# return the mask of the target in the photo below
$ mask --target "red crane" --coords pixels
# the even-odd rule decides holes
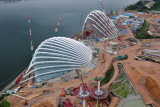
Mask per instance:
[[[22,75],[21,75],[17,78],[15,83],[18,84],[19,83],[21,78],[22,78]]]
[[[84,81],[83,83],[82,74],[81,77],[78,69],[76,69],[76,72],[79,78],[81,79],[82,85],[84,89],[84,94],[86,91],[86,89]]]
[[[102,0],[100,0],[101,4],[101,7],[105,15],[105,12]]]
[[[92,31],[93,24],[92,23],[91,28],[89,31],[87,31],[85,26],[85,38],[83,39],[87,39],[87,36],[90,35],[91,35]],[[87,27],[87,22],[86,25]]]
[[[34,47],[32,43],[32,39],[31,30],[30,18],[30,14],[28,14],[28,18],[29,26],[30,37],[30,41],[31,51],[32,57],[34,53],[33,50],[34,52]]]
[[[106,41],[105,39],[104,41],[104,47],[102,56],[101,61],[102,63],[105,62],[105,55],[106,49],[106,45],[108,40]],[[106,25],[107,24],[106,29],[106,33],[105,36],[106,34],[106,38],[109,30],[108,26],[109,20],[108,18]],[[107,39],[108,39],[108,38],[107,37]]]
[[[58,29],[62,16],[60,16],[59,21],[57,25],[55,23],[55,29],[56,37],[58,37]]]

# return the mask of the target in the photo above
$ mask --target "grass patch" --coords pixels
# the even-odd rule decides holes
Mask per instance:
[[[114,94],[118,96],[122,91],[123,93],[124,88],[125,90],[126,85],[124,83],[121,88],[113,92]]]
[[[119,75],[118,76],[115,80],[115,83],[117,81],[122,82],[126,79],[124,78],[127,78],[124,73],[122,73]],[[119,81],[120,80],[122,81]]]
[[[110,90],[113,90],[118,88],[123,84],[120,82],[115,82],[117,83],[113,83],[110,88]]]
[[[111,65],[105,74],[105,76],[103,80],[101,80],[101,83],[105,84],[108,83],[114,74],[114,69],[113,65]]]
[[[129,89],[126,89],[120,96],[124,98],[126,98],[129,94],[129,92],[130,94]]]
[[[124,78],[125,74],[123,73],[121,73],[116,79],[116,80],[120,80]]]
[[[127,84],[129,84],[130,83],[128,79],[127,81],[124,82]]]

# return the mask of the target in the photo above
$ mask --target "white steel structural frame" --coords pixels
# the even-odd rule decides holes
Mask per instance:
[[[72,71],[81,66],[84,66],[91,62],[92,58],[92,50],[90,49],[82,43],[78,41],[69,38],[63,37],[52,37],[54,38],[50,38],[41,43],[36,50],[34,55],[24,77],[28,76],[30,73],[35,72],[39,70],[51,68],[58,67],[62,68],[63,69],[56,70],[51,71],[38,74],[34,76],[23,81],[21,82],[24,82],[35,77],[36,77],[40,76],[54,73],[63,71],[68,70]],[[39,64],[52,64],[53,62],[53,66],[44,66],[36,68],[30,71],[31,68]],[[45,59],[45,60],[49,59],[49,61],[41,61],[37,62],[35,61],[40,59],[42,60]],[[64,70],[63,67],[72,67],[70,68],[64,68]],[[63,63],[59,65],[56,64],[59,63]],[[44,51],[46,52],[43,52]],[[54,60],[55,59],[57,60]],[[55,64],[57,65],[54,65]]]
[[[116,27],[110,19],[109,17],[108,17],[102,12],[98,10],[93,10],[95,11],[91,11],[87,16],[84,22],[84,24],[82,28],[82,39],[84,38],[85,32],[86,23],[88,23],[88,21],[92,21],[92,26],[97,30],[105,37],[109,39],[112,39],[118,37],[118,33],[119,33],[118,29]],[[107,24],[108,26],[108,32],[106,36],[106,34]]]

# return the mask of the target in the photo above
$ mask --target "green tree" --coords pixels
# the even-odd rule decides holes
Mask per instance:
[[[0,107],[10,107],[10,103],[6,100],[2,100],[0,104]]]
[[[153,37],[149,35],[147,31],[148,26],[147,21],[143,21],[145,22],[143,23],[141,28],[139,28],[136,32],[136,38],[139,39],[151,39]]]
[[[158,1],[149,9],[152,10],[160,10],[160,1]]]
[[[112,77],[114,73],[114,69],[113,65],[111,65],[105,74],[105,76],[103,80],[101,80],[101,83],[105,83],[105,84],[109,82]]]

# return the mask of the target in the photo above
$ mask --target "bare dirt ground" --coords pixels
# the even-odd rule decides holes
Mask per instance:
[[[81,80],[79,79],[71,79],[67,82],[59,83],[55,83],[49,84],[49,86],[48,87],[36,88],[31,89],[30,87],[24,87],[24,88],[20,90],[23,90],[25,92],[32,92],[32,94],[26,96],[29,101],[27,102],[33,104],[34,103],[45,100],[45,99],[50,97],[51,100],[52,98],[52,102],[50,102],[54,105],[56,105],[56,100],[59,96],[61,92],[62,88],[64,88],[66,89],[70,87],[77,87],[81,84]],[[86,84],[88,85],[96,81],[93,81],[93,78],[96,77],[100,77],[104,76],[104,72],[106,72],[110,65],[112,61],[112,58],[116,56],[114,55],[115,56],[106,55],[106,61],[103,63],[102,63],[99,61],[95,69],[91,70],[89,74],[87,74],[83,75],[83,79],[84,83],[88,83]],[[8,96],[7,99],[11,104],[11,107],[20,107],[24,101],[23,99],[13,96]],[[115,71],[114,75],[113,77],[109,83],[104,86],[104,88],[105,86],[107,91],[109,86],[117,76],[119,71],[118,72],[118,67],[114,63]],[[78,96],[67,96],[64,98],[69,98],[71,101],[73,103],[77,97]],[[53,91],[47,94],[43,95],[43,90],[48,90]],[[21,95],[20,91],[15,94]],[[115,103],[115,101],[112,102]],[[77,101],[76,103],[78,103]]]
[[[54,107],[56,106],[52,106],[54,105],[49,102],[49,101],[45,101],[47,102],[38,103],[30,107]]]
[[[128,59],[123,61],[118,61],[122,63],[127,74],[133,84],[144,100],[147,104],[154,104],[158,106],[160,101],[159,98],[160,94],[160,91],[158,87],[160,87],[160,66],[159,64],[145,61],[138,61],[134,60],[134,56],[141,55],[142,50],[147,48],[150,49],[156,48],[157,50],[160,46],[160,40],[158,39],[152,39],[148,40],[145,40],[145,42],[150,43],[152,47],[140,47],[141,44],[139,40],[137,44],[137,45],[130,47],[125,48],[117,52],[121,55],[127,54],[128,55]],[[57,98],[58,99],[61,92],[62,88],[66,89],[70,87],[77,87],[81,84],[81,80],[79,79],[70,79],[69,81],[60,83],[53,83],[48,85],[50,86],[46,87],[36,88],[32,89],[28,86],[27,88],[27,86],[22,89],[21,90],[28,93],[31,92],[33,93],[24,95],[22,93],[18,92],[15,94],[21,95],[25,97],[27,97],[29,105],[30,103],[34,107],[40,107],[39,105],[43,103],[39,103],[39,101],[44,102],[46,102],[42,104],[52,104],[51,107],[56,106],[57,102]],[[106,59],[104,63],[102,63],[99,61],[95,69],[91,70],[89,74],[85,74],[84,73],[83,78],[85,84],[86,82],[89,87],[91,83],[96,82],[92,80],[95,77],[100,77],[104,76],[104,72],[106,72],[112,62],[113,57],[118,56],[116,55],[106,55]],[[22,103],[24,103],[24,99],[19,98],[15,96],[8,96],[6,99],[11,103],[11,107],[22,107]],[[109,87],[111,83],[112,83],[119,73],[117,65],[118,62],[114,62],[113,64],[115,71],[115,72],[112,78],[107,84],[102,86],[101,88],[108,90]],[[76,103],[78,107],[79,98],[78,100],[76,96],[67,96],[64,98],[68,98],[70,99],[72,103]],[[111,102],[110,107],[112,107],[116,106],[116,105],[119,100],[119,98],[114,97]],[[123,38],[133,37],[132,31],[128,28],[127,29],[127,35]],[[95,47],[100,47],[104,44],[102,43],[95,43]],[[43,91],[45,90],[49,90],[49,92],[44,94]],[[146,84],[150,84],[151,85],[146,85]]]
[[[145,85],[145,78],[148,77],[153,78],[151,79],[155,80],[155,84],[159,84],[156,86],[160,87],[160,81],[159,83],[160,73],[160,65],[156,63],[149,62],[143,61],[136,61],[134,60],[134,56],[139,55],[144,48],[145,47],[140,47],[141,42],[138,42],[138,44],[132,48],[127,49],[123,49],[127,51],[127,55],[129,56],[128,60],[122,62],[123,65],[125,69],[127,74],[131,80],[136,89],[141,95],[144,100],[147,104],[152,104],[152,103],[158,106],[160,104],[155,100],[154,100],[156,96],[154,96],[153,94],[149,94],[151,93]],[[153,45],[148,49],[156,48],[160,47],[160,43]],[[155,38],[153,41],[153,38],[150,42],[150,40],[146,40],[146,42],[151,43],[151,42],[155,42],[155,43],[159,41],[158,39],[156,40]],[[154,89],[155,93],[159,93],[160,91],[160,90],[155,89],[158,87],[151,87]],[[133,36],[132,34],[129,35]],[[159,101],[160,103],[160,100]]]
[[[155,97],[153,97],[155,101],[157,101],[158,104],[160,100],[160,90],[159,92],[160,89],[158,85],[157,86],[157,82],[150,77],[147,77],[145,80],[145,86],[149,93],[150,94],[154,96]]]

